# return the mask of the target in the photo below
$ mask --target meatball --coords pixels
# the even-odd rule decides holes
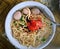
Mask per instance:
[[[19,20],[20,19],[22,15],[20,11],[16,11],[13,16],[15,20]]]
[[[34,15],[40,14],[40,10],[38,8],[35,8],[31,9],[32,14],[36,14]]]
[[[29,19],[31,12],[29,8],[27,7],[23,9],[22,13],[27,15],[28,16],[28,20]]]
[[[27,14],[27,16],[30,12],[30,9],[26,7],[26,8],[23,9],[22,13]]]

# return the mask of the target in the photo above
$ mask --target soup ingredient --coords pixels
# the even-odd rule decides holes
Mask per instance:
[[[14,25],[16,26],[17,25],[16,21],[13,21]]]
[[[25,25],[25,22],[24,21],[20,21],[21,26],[22,25]]]
[[[34,8],[32,9],[31,10],[32,14],[36,14],[34,15],[39,14],[40,14],[40,10],[38,8]]]
[[[22,15],[20,11],[16,11],[13,16],[15,20],[19,20],[20,19]]]
[[[52,24],[53,23],[49,24],[52,25]]]
[[[29,18],[31,13],[30,9],[26,7],[26,8],[23,9],[22,13],[26,14],[28,16],[28,20]]]
[[[21,25],[25,25],[25,23],[26,25],[25,20],[23,15],[20,19],[20,23]]]
[[[45,42],[46,40],[46,38],[42,38],[41,41]]]
[[[28,22],[28,28],[30,31],[34,31],[37,30],[42,27],[42,22],[39,20],[30,20],[32,21]]]
[[[20,21],[24,21],[24,17],[22,16],[20,19]]]
[[[24,8],[22,12],[25,14],[29,14],[30,13],[30,9],[26,7],[27,8]]]

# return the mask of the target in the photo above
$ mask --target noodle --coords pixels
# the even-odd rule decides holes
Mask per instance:
[[[24,24],[22,26],[20,25],[21,21],[19,20],[17,20],[13,19],[11,23],[12,34],[14,38],[16,38],[19,42],[20,44],[28,46],[34,46],[35,47],[42,44],[44,42],[40,40],[44,37],[46,37],[46,40],[48,38],[52,31],[52,26],[50,25],[51,23],[43,14],[42,12],[41,14],[37,15],[32,14],[30,15],[34,18],[29,18],[31,19],[35,18],[33,19],[41,18],[42,22],[43,23],[44,23],[43,27],[40,29],[33,32],[34,31],[30,31],[27,29],[23,27],[26,27],[26,25],[25,23],[25,26],[23,26]],[[24,20],[25,22],[26,23],[27,23],[26,18],[25,16]]]

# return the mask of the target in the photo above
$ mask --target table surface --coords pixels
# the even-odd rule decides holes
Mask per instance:
[[[23,2],[24,0],[0,0],[0,49],[17,49],[6,38],[4,33],[5,33],[4,24],[5,24],[5,19],[6,19],[6,16],[11,8],[13,7],[14,5],[18,4],[18,3]],[[58,47],[60,47],[60,28],[58,26],[56,30],[56,33],[54,38],[51,43],[46,48],[43,49],[59,49]],[[60,23],[60,20],[59,19],[60,19],[60,13],[59,10],[53,10],[53,14],[54,14],[56,21],[59,23]],[[36,0],[37,1],[37,0]],[[39,0],[38,0],[39,1]]]

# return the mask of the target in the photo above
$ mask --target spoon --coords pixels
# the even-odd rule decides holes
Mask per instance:
[[[60,26],[60,24],[54,21],[52,17],[51,18],[51,14],[53,17],[52,13],[50,14],[48,13],[51,13],[47,10],[45,9],[41,9],[45,12],[43,12],[46,16],[52,23],[56,24],[56,26]]]

